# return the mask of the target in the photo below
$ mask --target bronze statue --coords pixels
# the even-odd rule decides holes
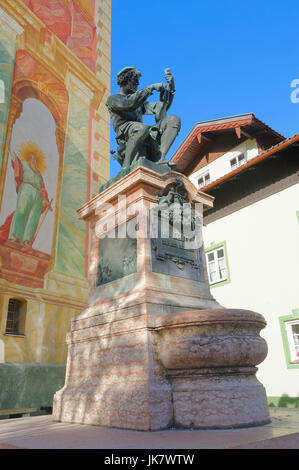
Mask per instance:
[[[114,129],[116,133],[116,139],[119,146],[117,154],[112,152],[123,168],[127,168],[139,158],[144,157],[156,163],[164,163],[166,155],[174,141],[180,129],[181,123],[180,118],[176,116],[165,116],[172,103],[175,92],[174,81],[173,77],[169,69],[165,69],[167,85],[160,83],[152,84],[141,90],[137,91],[141,74],[135,67],[126,67],[117,74],[117,82],[120,87],[119,93],[109,97],[106,104],[110,114]],[[149,115],[151,114],[155,115],[156,124],[149,126],[142,122],[142,116],[145,114]],[[154,90],[160,92],[160,101],[156,102],[148,102],[147,100],[153,93]]]

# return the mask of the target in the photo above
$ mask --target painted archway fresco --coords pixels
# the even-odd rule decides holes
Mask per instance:
[[[97,53],[97,45],[96,28],[93,18],[93,13],[95,0],[22,0],[43,22],[48,27],[47,36],[50,41],[50,33],[54,34],[86,65],[95,73],[95,68]]]
[[[30,98],[23,103],[23,110],[13,127],[10,146],[3,201],[0,219],[0,242],[10,240],[21,245],[25,248],[33,248],[44,253],[51,254],[52,237],[54,226],[54,213],[57,189],[59,158],[56,137],[56,123],[48,108],[38,100]]]
[[[69,98],[64,83],[59,80],[40,63],[24,50],[18,50],[16,54],[10,106],[0,183],[1,197],[0,226],[0,254],[2,262],[0,269],[1,276],[8,281],[30,287],[43,287],[44,277],[54,263],[55,239],[57,230],[58,204],[67,120]]]
[[[85,308],[88,296],[87,269],[88,232],[84,222],[78,219],[77,211],[109,176],[109,121],[103,97],[110,84],[110,0],[103,5],[96,0],[2,0],[0,8],[0,112],[0,224],[1,228],[0,249],[0,300],[1,306],[0,361],[37,363],[66,363],[65,334],[69,331],[71,319]],[[18,299],[27,302],[26,321],[19,338],[5,333],[10,299]]]

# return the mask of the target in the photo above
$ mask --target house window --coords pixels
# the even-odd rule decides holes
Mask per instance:
[[[207,266],[210,284],[218,283],[219,282],[228,280],[228,272],[224,246],[216,249],[208,252],[206,256],[207,256]]]
[[[209,184],[210,184],[211,180],[210,177],[210,173],[207,173],[203,175],[198,179],[198,189],[199,189]]]
[[[16,335],[21,334],[21,319],[22,303],[20,300],[16,299],[11,299],[9,300],[8,309],[6,326],[6,330],[5,333],[7,334]]]
[[[237,156],[231,159],[230,160],[231,169],[232,171],[238,168],[246,163],[246,158],[244,153],[242,153]]]
[[[285,324],[288,341],[289,348],[290,354],[290,362],[293,364],[299,364],[299,320],[295,321],[286,322]]]
[[[287,367],[289,369],[299,368],[299,309],[292,310],[292,315],[280,317],[279,320],[280,324],[283,343],[284,350],[286,359]]]

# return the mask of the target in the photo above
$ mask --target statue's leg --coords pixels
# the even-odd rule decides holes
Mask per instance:
[[[145,149],[146,151],[145,155],[147,159],[153,162],[155,162],[159,160],[160,153],[159,150],[159,146],[157,140],[154,139],[149,135],[147,139],[144,142],[144,143],[146,147]]]
[[[164,119],[163,120],[160,125],[160,132],[161,136],[160,141],[161,141],[160,150],[160,161],[164,161],[166,156],[178,133],[181,127],[181,121],[179,117],[172,115],[174,116],[169,116]]]
[[[128,137],[126,145],[124,164],[123,162],[123,168],[129,167],[137,153],[140,147],[149,134],[149,126],[142,123],[136,122],[130,128],[128,132]]]

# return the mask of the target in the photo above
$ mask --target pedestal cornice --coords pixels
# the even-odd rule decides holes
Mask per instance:
[[[80,218],[84,220],[90,219],[95,213],[96,209],[99,204],[111,203],[119,194],[125,194],[140,184],[146,184],[162,190],[165,188],[165,182],[169,183],[169,178],[173,178],[173,182],[175,182],[177,178],[182,178],[186,187],[187,188],[192,199],[191,203],[200,203],[208,207],[213,207],[214,198],[207,194],[197,191],[188,178],[181,174],[174,171],[170,171],[163,174],[159,174],[148,168],[142,166],[137,168],[105,190],[83,206],[77,211]]]

